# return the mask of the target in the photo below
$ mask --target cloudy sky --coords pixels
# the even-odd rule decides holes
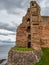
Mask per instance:
[[[29,6],[29,4],[31,0],[0,0],[0,45],[3,44],[11,44],[15,43],[15,38],[16,34],[15,36],[16,32],[16,29],[18,25],[22,22],[22,18],[25,14],[27,10],[27,9]],[[39,5],[40,5],[41,9],[41,15],[43,15],[48,16],[49,14],[49,0],[36,0]]]

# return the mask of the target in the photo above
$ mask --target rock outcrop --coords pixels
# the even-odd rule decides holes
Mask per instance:
[[[38,51],[20,51],[11,49],[9,52],[8,59],[8,63],[6,64],[11,65],[33,65],[40,60],[40,52]]]

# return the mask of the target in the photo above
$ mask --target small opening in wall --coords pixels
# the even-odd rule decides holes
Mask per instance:
[[[31,39],[31,35],[29,33],[28,38],[30,41]]]
[[[28,42],[28,48],[31,48],[31,42]]]
[[[32,6],[34,6],[34,3],[32,3]]]
[[[28,17],[27,22],[30,22],[30,18],[29,19]]]
[[[30,26],[27,27],[27,32],[30,32]]]
[[[38,23],[34,23],[36,24],[32,24],[35,25],[40,25]]]

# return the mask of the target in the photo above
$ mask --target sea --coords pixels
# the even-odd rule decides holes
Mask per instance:
[[[12,46],[13,48],[14,44],[8,45],[4,44],[6,45],[0,45],[0,60],[3,59],[7,59],[8,57],[8,53]]]

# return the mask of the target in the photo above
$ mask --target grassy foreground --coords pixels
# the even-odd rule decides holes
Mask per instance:
[[[49,65],[49,48],[42,48],[43,54],[41,57],[41,60],[37,63],[34,65]]]
[[[12,49],[22,51],[30,51],[35,50],[33,48],[29,48],[23,47],[15,47]]]

